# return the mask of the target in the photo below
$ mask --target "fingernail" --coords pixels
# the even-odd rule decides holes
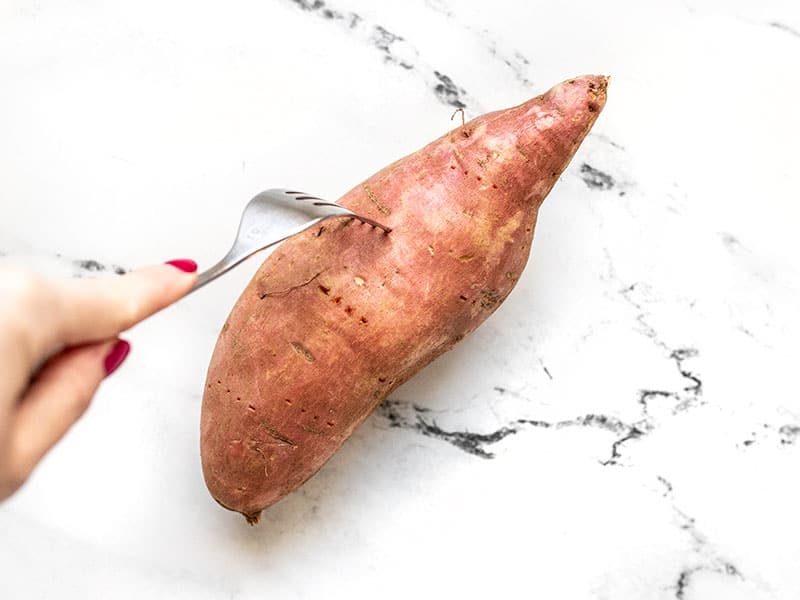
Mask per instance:
[[[170,265],[182,271],[189,273],[193,273],[197,271],[198,266],[196,262],[190,259],[176,259],[174,260],[168,261],[164,264]]]
[[[130,349],[130,345],[127,341],[120,339],[113,346],[104,359],[104,366],[106,374],[106,377],[110,375],[122,364],[129,353]]]

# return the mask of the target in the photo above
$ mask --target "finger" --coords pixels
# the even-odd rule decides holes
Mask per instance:
[[[46,453],[85,412],[102,380],[119,366],[127,355],[130,347],[125,340],[110,340],[67,350],[48,361],[22,399],[12,420],[11,447],[13,471],[18,479],[25,479]]]
[[[0,402],[0,418],[6,417],[28,385],[30,375],[42,361],[66,347],[82,345],[113,338],[142,319],[167,306],[187,293],[196,280],[196,264],[189,260],[177,260],[163,265],[147,267],[119,277],[98,279],[48,280],[25,271],[10,269],[0,269],[0,357],[4,362],[5,377],[0,378]]]
[[[28,271],[14,268],[1,268],[0,273],[0,359],[3,365],[3,377],[0,377],[0,422],[6,423],[15,407],[20,395],[29,384],[32,371],[44,356],[53,353],[57,347],[50,341],[53,337],[52,326],[52,302],[48,284],[46,280]]]
[[[195,283],[197,265],[192,261],[181,260],[163,265],[147,267],[116,278],[90,279],[75,279],[58,282],[54,291],[59,296],[57,320],[54,330],[58,332],[58,342],[66,346],[82,344],[112,338],[154,313],[168,306],[186,294]]]

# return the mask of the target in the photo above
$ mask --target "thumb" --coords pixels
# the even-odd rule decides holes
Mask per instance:
[[[21,484],[51,447],[59,440],[87,409],[102,380],[119,366],[127,356],[130,346],[127,341],[117,339],[96,343],[66,350],[48,361],[21,400],[15,413],[11,439],[12,471]]]

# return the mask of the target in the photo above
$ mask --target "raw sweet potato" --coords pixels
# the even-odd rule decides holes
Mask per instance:
[[[265,261],[236,304],[222,330],[210,364],[202,408],[201,443],[204,476],[211,494],[224,507],[243,513],[252,524],[262,511],[310,478],[390,392],[477,327],[510,294],[527,260],[539,207],[605,105],[607,77],[586,75],[560,84],[543,95],[511,109],[486,114],[455,129],[415,153],[388,166],[347,193],[339,203],[393,227],[389,235],[352,221],[337,221],[287,241]]]

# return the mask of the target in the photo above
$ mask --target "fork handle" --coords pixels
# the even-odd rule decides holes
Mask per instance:
[[[203,272],[199,275],[195,284],[187,293],[187,295],[197,290],[217,278],[226,273],[258,251],[244,252],[234,246],[221,260]]]
[[[233,267],[224,259],[223,259],[208,269],[202,272],[198,277],[194,285],[187,294],[192,293],[223,274]]]
[[[256,248],[248,248],[242,245],[237,242],[220,261],[201,273],[199,275],[195,284],[186,295],[190,294],[226,273],[252,256],[285,240],[291,236],[286,236],[273,241]]]

